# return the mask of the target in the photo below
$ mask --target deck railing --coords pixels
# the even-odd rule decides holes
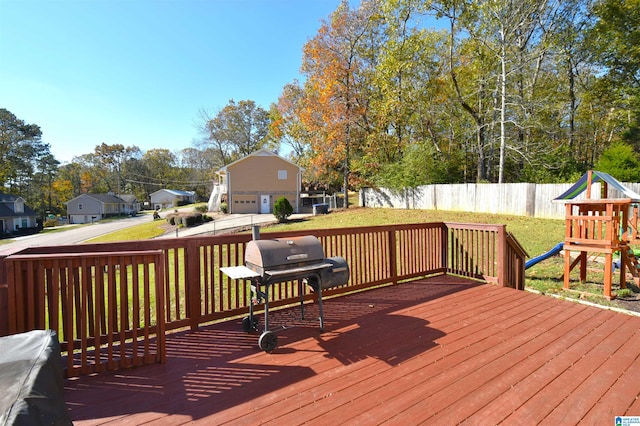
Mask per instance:
[[[57,331],[67,362],[67,375],[76,375],[164,360],[164,331],[187,327],[195,330],[202,324],[246,314],[250,297],[247,282],[232,280],[220,272],[221,267],[243,265],[245,244],[252,238],[250,234],[223,235],[152,240],[141,242],[126,242],[31,248],[0,261],[0,278],[6,276],[6,283],[0,283],[0,301],[6,300],[6,316],[0,315],[0,334],[13,334],[37,328],[48,328]],[[349,284],[323,292],[325,297],[434,274],[456,274],[519,289],[524,288],[524,254],[507,234],[504,225],[488,225],[445,223],[429,223],[287,232],[263,233],[262,239],[301,235],[315,235],[320,239],[327,257],[343,255],[351,268]],[[290,281],[271,285],[270,307],[295,303],[300,297],[298,283]],[[304,290],[303,298],[308,300],[313,297]]]

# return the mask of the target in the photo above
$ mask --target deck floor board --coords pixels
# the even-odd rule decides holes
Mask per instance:
[[[257,348],[258,335],[241,332],[239,319],[167,335],[167,363],[66,380],[65,397],[74,425],[203,424],[420,424],[538,424],[611,424],[617,415],[640,415],[640,370],[635,368],[640,360],[640,318],[625,314],[451,276],[438,276],[325,300],[325,332],[319,330],[317,305],[305,306],[305,319],[301,320],[299,306],[270,312],[270,325],[279,335],[279,346],[270,355]]]

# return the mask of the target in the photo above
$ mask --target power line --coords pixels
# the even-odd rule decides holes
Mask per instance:
[[[211,185],[213,180],[201,181],[175,181],[153,182],[149,182],[141,181],[130,179],[123,179],[127,182],[148,185],[165,186],[169,184],[176,185]]]

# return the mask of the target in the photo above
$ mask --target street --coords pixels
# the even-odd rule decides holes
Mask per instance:
[[[14,238],[11,243],[0,244],[0,256],[7,255],[23,250],[29,247],[67,245],[73,245],[112,232],[148,221],[152,220],[151,215],[137,215],[139,216],[124,218],[119,220],[107,221],[83,225],[65,230],[63,229],[56,232],[42,233]]]
[[[78,244],[96,237],[149,221],[153,220],[151,215],[138,215],[138,216],[117,220],[100,222],[54,232],[36,234],[12,239],[11,243],[0,244],[0,257],[15,253],[30,247],[66,245]],[[169,232],[157,238],[170,238],[227,232],[232,229],[245,228],[255,225],[263,225],[277,222],[275,216],[271,214],[231,214],[218,216],[213,221],[204,223],[198,226],[186,228],[178,228],[177,233]],[[289,219],[297,219],[308,216],[308,214],[294,214]],[[165,213],[162,213],[163,218]]]

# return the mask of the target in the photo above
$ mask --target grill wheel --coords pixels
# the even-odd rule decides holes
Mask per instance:
[[[260,349],[264,350],[265,352],[270,353],[277,347],[278,341],[277,335],[271,331],[264,331],[260,337],[258,342]]]
[[[242,323],[242,330],[248,333],[251,332],[257,332],[258,330],[259,325],[259,321],[258,317],[254,316],[252,321],[250,317],[248,316],[243,318]]]

